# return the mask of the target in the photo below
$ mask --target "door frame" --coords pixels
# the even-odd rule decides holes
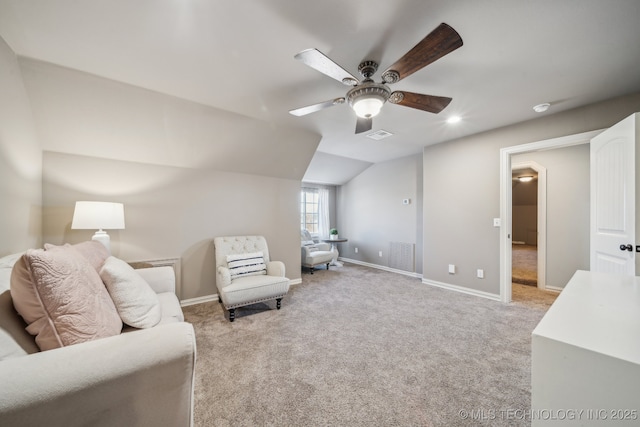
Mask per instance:
[[[538,174],[537,197],[537,281],[537,287],[542,290],[546,290],[546,205],[547,201],[546,184],[546,178],[547,168],[534,161],[526,161],[524,162],[512,163],[512,171],[530,168],[534,170]]]
[[[601,133],[604,129],[587,132],[507,147],[500,149],[500,216],[501,220],[500,235],[500,300],[505,303],[511,302],[512,294],[511,276],[512,272],[512,252],[511,248],[512,220],[511,214],[512,198],[512,174],[511,155],[567,147],[589,143],[592,138]]]

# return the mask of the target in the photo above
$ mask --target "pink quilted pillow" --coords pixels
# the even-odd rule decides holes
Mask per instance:
[[[26,329],[30,334],[35,336],[36,343],[42,351],[119,334],[122,328],[122,322],[112,301],[97,272],[87,259],[70,249],[61,248],[54,250],[30,249],[14,265],[11,278],[11,294],[15,308],[28,325]]]
[[[106,259],[110,256],[109,252],[104,245],[97,241],[91,241],[86,241],[72,245],[67,243],[62,246],[57,246],[49,243],[45,243],[44,247],[46,251],[55,250],[67,250],[71,248],[88,260],[91,265],[99,272]]]

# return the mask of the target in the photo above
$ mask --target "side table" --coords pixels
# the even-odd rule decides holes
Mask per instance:
[[[344,238],[339,238],[337,239],[319,239],[322,241],[326,243],[331,243],[331,251],[335,253],[335,255],[333,259],[330,264],[335,266],[342,267],[343,265],[342,263],[337,260],[338,256],[338,253],[336,244],[339,243],[343,243],[348,241],[348,239]]]

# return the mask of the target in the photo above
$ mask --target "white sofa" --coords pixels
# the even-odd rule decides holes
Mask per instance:
[[[136,270],[158,295],[162,313],[160,323],[148,329],[127,328],[117,335],[40,352],[33,336],[25,331],[25,322],[15,310],[10,291],[11,270],[16,260],[21,256],[17,255],[0,258],[0,425],[5,426],[186,426],[193,425],[193,401],[196,346],[193,326],[185,322],[175,291],[175,277],[172,267],[161,267]]]

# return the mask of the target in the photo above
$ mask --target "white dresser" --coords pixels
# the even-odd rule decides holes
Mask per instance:
[[[611,425],[640,426],[640,278],[615,276],[578,270],[532,333],[532,407],[531,414],[532,426],[565,425]]]

